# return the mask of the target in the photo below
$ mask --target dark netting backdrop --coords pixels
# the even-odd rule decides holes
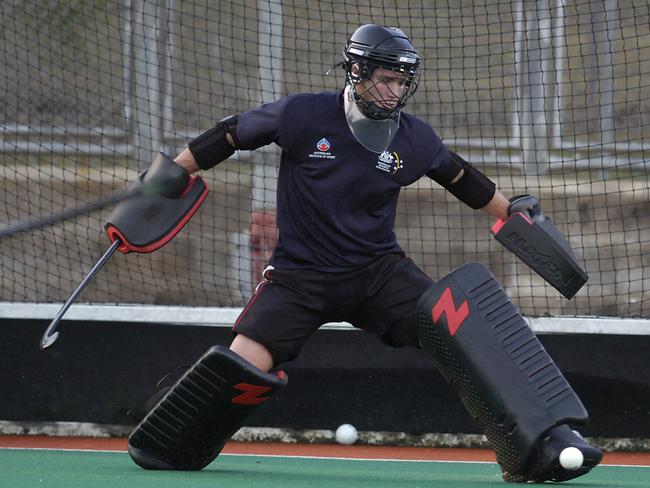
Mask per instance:
[[[358,25],[371,22],[403,28],[422,56],[421,85],[406,109],[428,121],[450,147],[492,177],[507,196],[524,193],[538,194],[544,209],[568,237],[591,280],[570,302],[505,250],[490,235],[491,218],[462,205],[427,177],[402,191],[396,234],[411,257],[435,279],[468,260],[486,263],[525,315],[650,317],[650,198],[648,170],[650,127],[650,0],[419,0],[340,2],[236,0],[1,0],[0,17],[0,225],[60,212],[123,190],[144,170],[157,150],[176,155],[194,137],[223,117],[295,92],[316,92],[343,87],[343,69],[328,70],[339,61],[345,40]],[[273,146],[253,152],[242,151],[203,175],[212,191],[202,208],[178,237],[153,254],[116,254],[81,297],[79,302],[241,307],[254,287],[275,239],[274,197],[279,151]],[[57,224],[0,239],[0,302],[62,303],[110,244],[103,230],[110,206]]]

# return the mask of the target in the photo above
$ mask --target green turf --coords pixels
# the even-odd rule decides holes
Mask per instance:
[[[200,472],[145,471],[134,465],[126,453],[4,449],[0,451],[0,488],[94,488],[98,487],[117,488],[229,488],[332,488],[337,487],[366,488],[479,488],[517,486],[503,483],[496,464],[383,461],[293,458],[282,457],[225,455]],[[598,468],[586,476],[557,486],[650,488],[650,467],[606,467]]]

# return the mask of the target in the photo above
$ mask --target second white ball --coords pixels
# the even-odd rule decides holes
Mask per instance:
[[[581,467],[584,461],[584,457],[582,453],[578,448],[572,447],[567,447],[560,452],[559,460],[560,464],[564,469],[571,470],[575,470]]]
[[[338,443],[346,445],[350,445],[355,443],[358,438],[358,431],[353,425],[349,424],[341,424],[337,429],[335,434],[335,438]]]

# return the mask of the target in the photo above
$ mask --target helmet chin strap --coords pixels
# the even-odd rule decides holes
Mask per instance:
[[[392,141],[399,128],[400,114],[399,110],[391,117],[379,119],[368,116],[357,101],[357,95],[352,85],[347,84],[344,91],[344,108],[347,122],[350,129],[356,140],[367,149],[373,152],[380,154],[386,150]]]

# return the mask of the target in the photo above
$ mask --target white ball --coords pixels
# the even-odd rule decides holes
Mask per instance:
[[[562,467],[568,470],[575,470],[581,467],[584,461],[584,457],[581,451],[575,447],[567,447],[560,452],[559,461]]]
[[[350,445],[355,443],[358,438],[358,434],[357,430],[353,425],[349,424],[341,424],[337,429],[335,434],[335,438],[338,443],[346,445]]]

